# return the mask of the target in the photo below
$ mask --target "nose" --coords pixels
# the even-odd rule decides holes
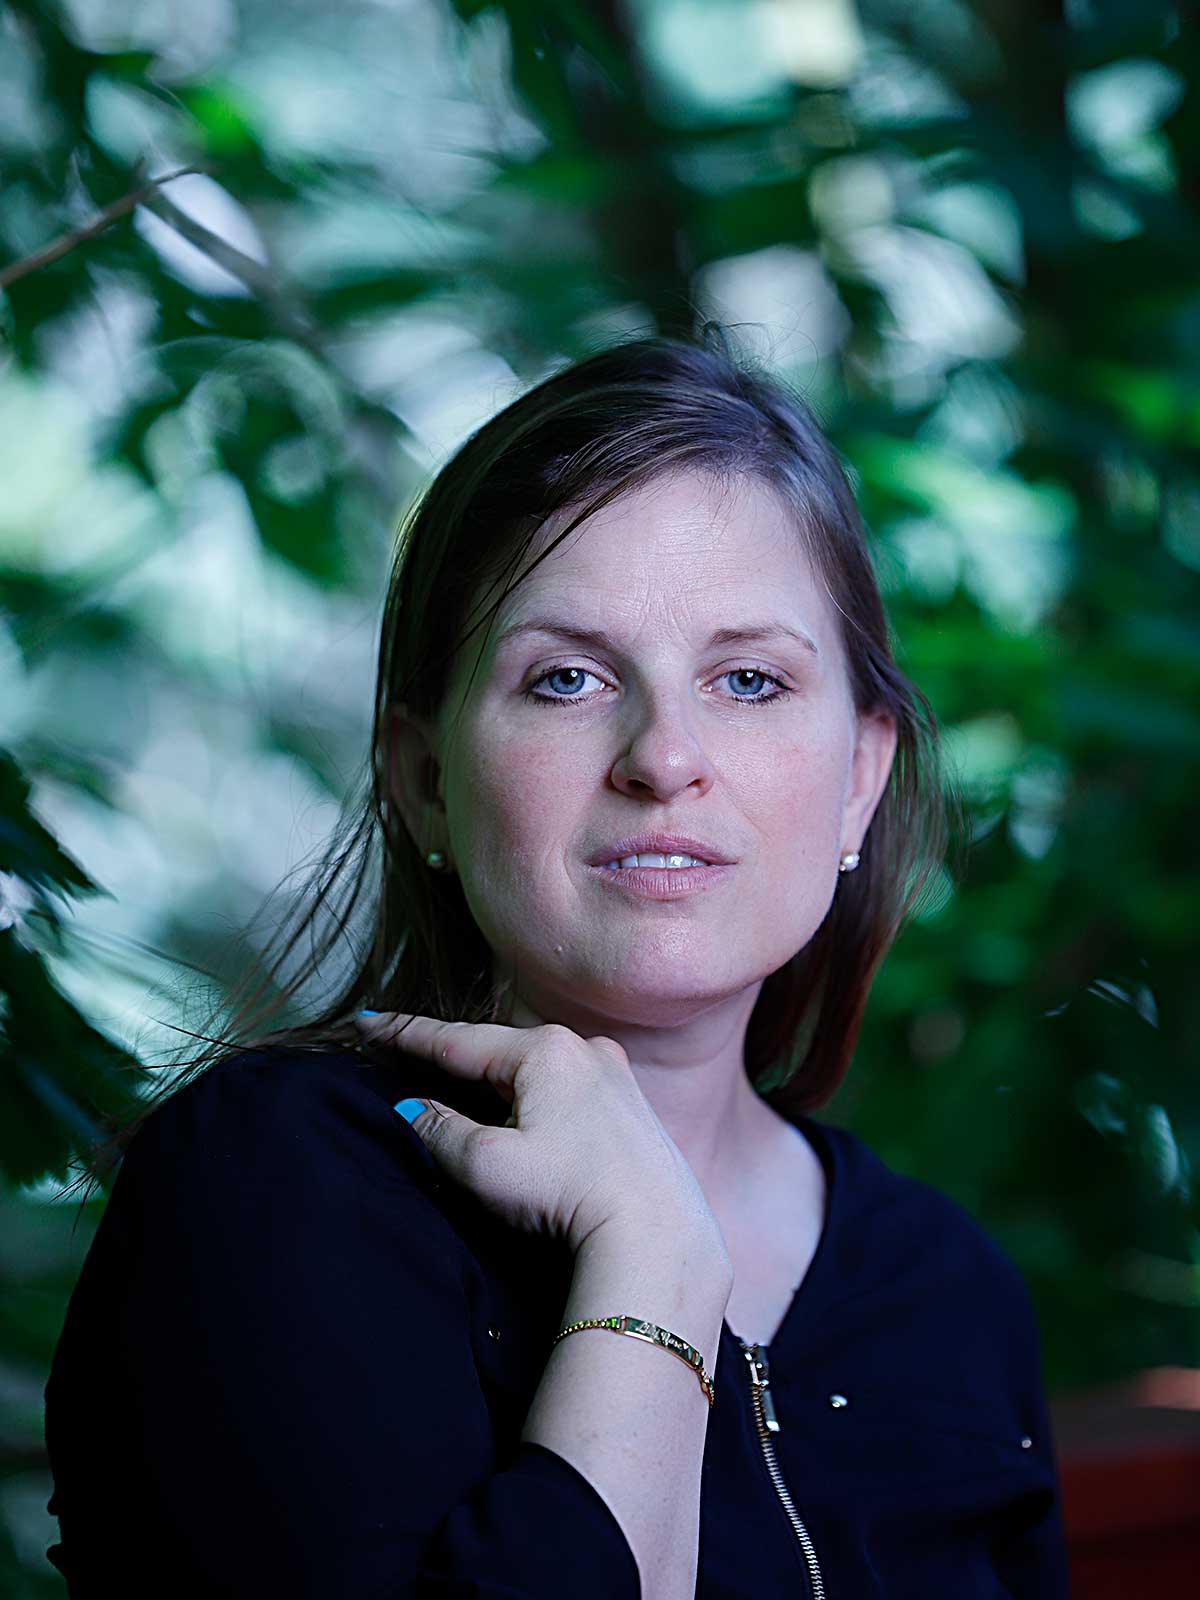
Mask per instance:
[[[666,802],[690,787],[694,787],[698,796],[707,793],[715,779],[715,768],[693,730],[689,727],[687,714],[665,696],[648,703],[635,732],[612,767],[611,776],[615,787],[632,796],[643,798],[650,796]]]

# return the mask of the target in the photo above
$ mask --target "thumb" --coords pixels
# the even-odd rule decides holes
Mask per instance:
[[[454,1115],[448,1108],[433,1100],[408,1097],[396,1103],[392,1108],[423,1135],[429,1126],[427,1121],[417,1128],[417,1121],[430,1109],[443,1116],[450,1116]]]
[[[507,1205],[503,1197],[512,1185],[505,1182],[510,1141],[520,1138],[515,1130],[515,1118],[510,1117],[507,1131],[476,1122],[462,1113],[435,1100],[411,1098],[397,1103],[395,1109],[410,1121],[431,1161],[454,1182],[471,1192],[486,1206]]]
[[[436,1100],[411,1097],[397,1102],[393,1109],[406,1119],[418,1134],[426,1148],[436,1153],[444,1165],[453,1165],[451,1151],[458,1148],[467,1131],[477,1126],[474,1122]]]

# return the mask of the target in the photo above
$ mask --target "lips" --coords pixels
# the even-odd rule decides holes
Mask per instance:
[[[731,864],[732,858],[715,844],[691,836],[672,834],[642,834],[620,838],[601,847],[588,857],[589,865],[598,866],[636,854],[655,852],[665,854],[680,853],[693,856],[706,863],[717,865]]]

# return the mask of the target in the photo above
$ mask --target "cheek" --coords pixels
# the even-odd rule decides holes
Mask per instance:
[[[751,817],[787,859],[818,870],[828,863],[831,853],[836,856],[841,837],[847,754],[832,731],[827,729],[795,741],[773,753],[773,759],[760,764],[756,793],[762,798],[749,808]]]
[[[805,832],[836,830],[840,823],[845,777],[844,765],[827,746],[811,746],[799,751],[787,771],[786,784],[795,818]]]
[[[470,765],[457,775],[456,792],[460,796],[458,816],[450,818],[453,831],[463,838],[472,859],[472,870],[483,877],[531,880],[539,862],[574,829],[584,775],[578,753],[573,759],[569,742],[539,738],[492,740],[478,733]]]
[[[572,759],[564,741],[533,740],[489,739],[476,729],[470,760],[453,775],[449,816],[451,836],[455,842],[462,888],[473,918],[494,952],[530,951],[532,942],[549,940],[564,892],[562,864],[565,845],[580,833],[580,813],[586,810],[578,757]]]

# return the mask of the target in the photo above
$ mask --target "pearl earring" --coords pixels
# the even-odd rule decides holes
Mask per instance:
[[[839,872],[846,872],[855,869],[858,865],[860,860],[860,856],[859,852],[846,852],[840,857]]]
[[[427,854],[426,859],[427,864],[434,870],[441,870],[445,867],[446,861],[445,855],[439,851],[432,851]]]

